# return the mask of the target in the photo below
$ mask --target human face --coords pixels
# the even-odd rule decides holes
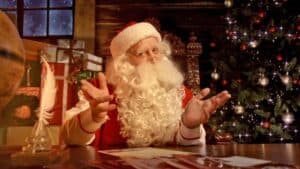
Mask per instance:
[[[155,37],[149,37],[140,41],[129,49],[127,53],[129,57],[129,62],[133,65],[137,66],[142,64],[146,62],[154,63],[158,61],[162,58],[159,48],[160,43],[159,42]]]

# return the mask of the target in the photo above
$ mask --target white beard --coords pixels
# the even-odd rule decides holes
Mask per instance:
[[[127,139],[127,144],[131,147],[155,145],[163,145],[167,143],[172,142],[177,131],[181,115],[183,111],[182,104],[182,100],[184,96],[184,91],[182,87],[183,76],[173,64],[173,63],[166,58],[159,62],[160,63],[152,64],[147,63],[136,67],[133,66],[126,60],[121,61],[120,64],[114,64],[117,66],[113,75],[116,89],[115,91],[118,107],[118,117],[121,123],[121,135]]]

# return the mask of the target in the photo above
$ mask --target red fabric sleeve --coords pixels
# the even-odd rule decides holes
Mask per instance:
[[[183,86],[184,90],[184,93],[185,95],[182,101],[182,107],[185,108],[188,102],[192,99],[193,95],[192,91],[185,86]],[[177,131],[174,136],[173,141],[173,143],[171,144],[176,145],[176,135],[181,131]],[[179,133],[180,135],[182,134],[180,133]]]
[[[127,147],[126,146],[126,138],[123,138],[120,133],[120,127],[121,129],[120,123],[118,119],[118,113],[117,109],[113,110],[108,112],[109,120],[108,120],[103,124],[102,125],[95,134],[95,138],[93,144],[91,144],[99,149],[121,148]],[[113,90],[112,86],[108,86],[108,87],[111,94]],[[116,102],[117,101],[113,100],[110,102],[116,104]]]
[[[183,85],[185,93],[185,97],[183,99],[182,104],[183,108],[185,108],[188,102],[192,99],[193,95],[192,91],[186,87],[184,86]]]
[[[99,147],[100,141],[100,135],[101,129],[98,129],[95,133],[95,138],[93,142],[92,143],[93,146],[97,148]]]

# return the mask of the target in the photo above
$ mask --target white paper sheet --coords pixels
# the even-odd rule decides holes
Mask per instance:
[[[121,157],[132,157],[148,159],[152,158],[165,157],[170,157],[173,155],[184,155],[195,154],[193,153],[188,152],[173,150],[157,148],[147,147],[145,148],[134,148],[122,149],[118,149],[99,151],[101,153],[108,154]]]
[[[240,156],[230,156],[232,157],[217,158],[215,159],[219,159],[225,161],[222,163],[229,165],[239,167],[248,167],[264,164],[270,163],[271,161],[259,159],[246,157]]]

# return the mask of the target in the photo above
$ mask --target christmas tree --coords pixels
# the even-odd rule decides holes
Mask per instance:
[[[239,142],[255,143],[268,142],[300,142],[300,136],[300,61],[299,53],[300,49],[300,24],[299,5],[297,5],[297,0],[225,0],[224,3],[228,10],[227,14],[223,17],[226,24],[223,37],[213,43],[223,42],[219,49],[211,50],[210,56],[213,69],[210,72],[210,85],[215,93],[225,89],[229,91],[232,95],[231,101],[213,115],[209,123],[210,127],[217,133],[228,133],[232,135],[234,141]],[[209,45],[213,48],[217,45]]]

